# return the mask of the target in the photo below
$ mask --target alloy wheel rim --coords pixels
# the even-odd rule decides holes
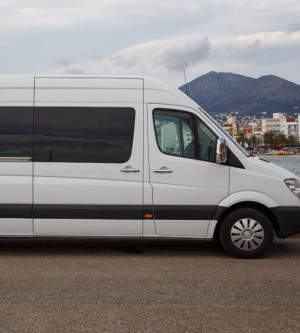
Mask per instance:
[[[230,234],[231,240],[235,246],[241,250],[248,251],[254,250],[260,246],[263,242],[264,238],[264,231],[262,225],[257,221],[253,219],[249,218],[243,218],[234,223],[231,229]]]

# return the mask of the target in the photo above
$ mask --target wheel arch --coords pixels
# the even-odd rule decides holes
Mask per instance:
[[[279,229],[279,228],[277,220],[274,214],[271,209],[264,205],[260,203],[252,201],[246,201],[242,202],[236,203],[229,207],[223,207],[217,219],[218,221],[214,231],[214,238],[218,237],[219,233],[220,227],[226,216],[230,214],[233,211],[237,209],[244,208],[251,208],[259,211],[265,215],[267,216],[271,223],[273,228],[277,233]]]

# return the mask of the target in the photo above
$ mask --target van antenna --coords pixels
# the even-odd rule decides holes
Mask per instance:
[[[186,95],[189,96],[188,91],[187,83],[186,78],[186,73],[184,69],[184,73],[185,85],[186,91]]]

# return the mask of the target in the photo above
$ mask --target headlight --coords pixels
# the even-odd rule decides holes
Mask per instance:
[[[300,180],[292,178],[293,179],[287,179],[286,178],[285,183],[293,194],[300,199]]]

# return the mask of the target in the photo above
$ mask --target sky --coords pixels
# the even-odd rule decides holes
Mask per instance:
[[[236,73],[256,78],[268,74],[276,75],[300,85],[300,0],[294,0],[63,0],[0,0],[0,73],[73,74],[83,74],[144,75],[157,77],[177,87],[184,84],[184,70],[188,82],[211,71]]]

